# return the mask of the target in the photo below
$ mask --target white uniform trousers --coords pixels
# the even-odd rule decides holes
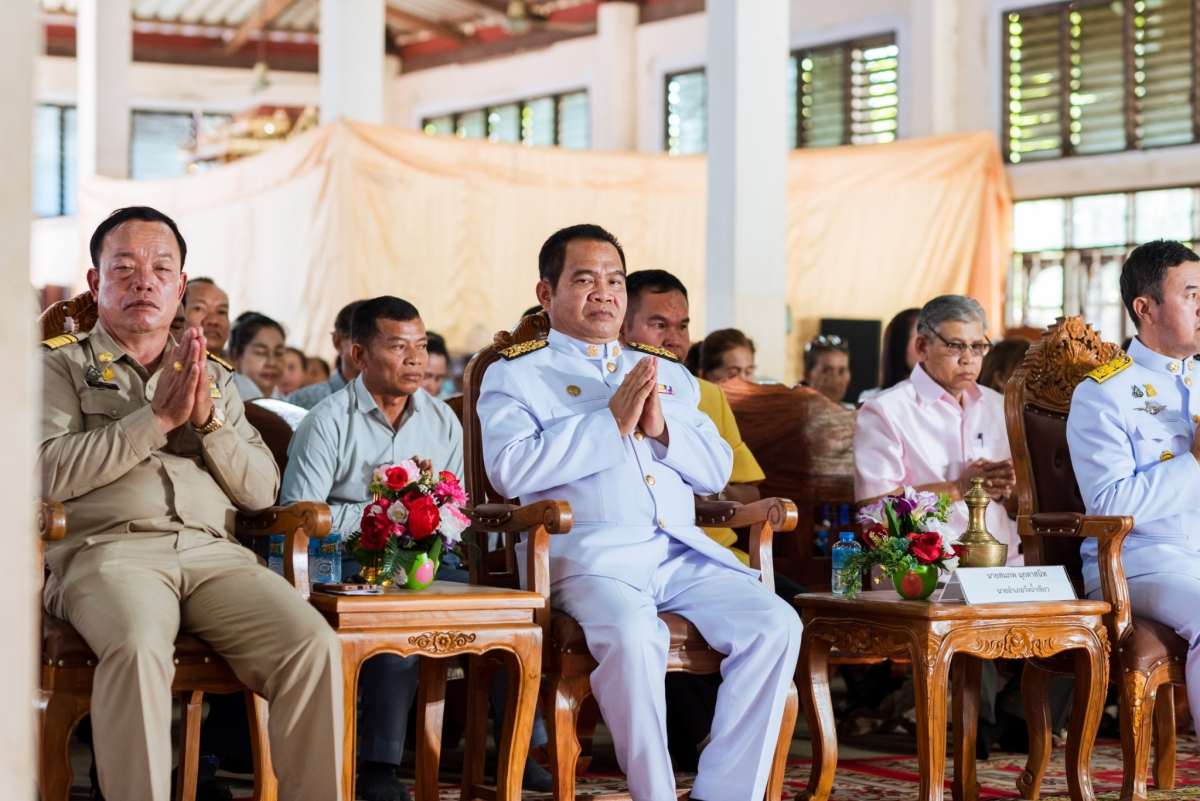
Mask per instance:
[[[1189,706],[1194,720],[1200,721],[1200,576],[1164,572],[1158,574],[1137,576],[1128,579],[1132,614],[1160,622],[1173,628],[1188,644],[1188,653],[1185,668]],[[1101,594],[1098,589],[1089,597],[1100,598]]]
[[[320,614],[281,577],[258,564],[252,552],[234,542],[191,530],[140,539],[133,538],[88,545],[74,555],[61,579],[51,578],[46,587],[46,605],[51,614],[69,620],[99,657],[94,677],[91,710],[94,745],[101,789],[111,801],[169,801],[172,760],[171,721],[174,641],[180,630],[191,632],[208,643],[228,662],[239,680],[268,699],[271,755],[279,781],[279,797],[288,801],[336,801],[340,799],[343,722],[341,651],[336,635]]]
[[[720,564],[674,540],[645,591],[616,579],[598,576],[571,576],[552,585],[551,603],[577,620],[584,630],[590,652],[600,665],[591,676],[591,687],[613,740],[617,759],[627,778],[633,801],[675,801],[676,791],[666,735],[665,680],[669,633],[656,614],[672,612],[691,620],[713,649],[727,655],[721,666],[723,681],[718,696],[709,744],[701,755],[692,797],[706,801],[752,801],[763,798],[781,722],[785,700],[797,663],[802,628],[795,610],[752,578]]]

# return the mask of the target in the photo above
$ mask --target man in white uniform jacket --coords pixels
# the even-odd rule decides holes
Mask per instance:
[[[626,305],[624,256],[617,239],[599,226],[579,225],[554,233],[539,254],[538,300],[549,312],[552,328],[547,341],[511,347],[485,375],[478,404],[487,474],[497,490],[526,504],[543,498],[569,501],[575,517],[571,533],[550,538],[551,604],[579,621],[598,666],[590,681],[635,801],[674,801],[676,794],[665,729],[664,685],[669,638],[658,612],[675,613],[692,621],[714,649],[727,655],[709,745],[701,756],[692,798],[707,801],[762,799],[787,693],[797,660],[801,628],[794,610],[763,587],[754,573],[695,526],[694,495],[716,494],[727,484],[733,454],[708,417],[698,411],[698,383],[667,350],[617,343]]]
[[[1200,720],[1200,439],[1200,373],[1194,355],[1200,352],[1200,257],[1178,242],[1155,241],[1134,249],[1123,266],[1120,281],[1122,299],[1138,330],[1126,354],[1091,372],[1073,393],[1067,433],[1073,467],[1088,515],[1132,516],[1136,524],[1123,543],[1122,562],[1128,581],[1133,613],[1171,626],[1190,644],[1185,670],[1192,718]],[[1096,540],[1087,538],[1081,546],[1085,591],[1093,598],[1101,597]]]

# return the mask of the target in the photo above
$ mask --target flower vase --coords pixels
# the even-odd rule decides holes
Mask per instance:
[[[362,563],[360,573],[366,582],[379,587],[384,587],[393,586],[392,574],[384,575],[382,569],[382,557],[372,564]]]
[[[919,564],[915,570],[901,575],[893,575],[892,579],[894,587],[901,597],[907,600],[923,600],[929,597],[937,587],[938,569],[933,565]]]
[[[434,581],[439,565],[439,560],[432,558],[425,552],[418,552],[409,564],[405,565],[407,580],[401,585],[412,590],[422,590],[426,588]]]

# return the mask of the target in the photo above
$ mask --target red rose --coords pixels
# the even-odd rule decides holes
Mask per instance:
[[[872,526],[865,531],[864,535],[864,539],[876,547],[879,547],[880,542],[888,537],[888,531],[884,526],[876,524]]]
[[[414,540],[421,540],[433,533],[438,527],[440,523],[440,512],[434,500],[429,496],[416,493],[410,493],[402,500],[408,511],[407,532]]]
[[[385,547],[394,525],[386,515],[386,507],[382,515],[371,514],[369,510],[373,507],[368,507],[368,511],[364,513],[360,528],[360,542],[363,548],[370,550],[381,550]]]
[[[920,564],[931,564],[943,557],[944,551],[940,534],[936,532],[917,532],[909,535],[909,551]]]
[[[456,476],[451,471],[441,471],[438,475],[439,480],[451,483],[458,484],[459,482]]]
[[[387,470],[384,478],[384,484],[390,489],[397,492],[404,489],[411,481],[408,471],[402,466],[397,465],[392,467]]]

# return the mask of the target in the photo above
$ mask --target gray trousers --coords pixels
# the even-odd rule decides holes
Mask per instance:
[[[385,653],[367,660],[361,668],[359,682],[361,702],[359,748],[359,762],[379,762],[397,765],[401,763],[410,712],[416,696],[419,670],[417,656],[401,657]],[[493,718],[493,731],[496,742],[500,740],[507,697],[508,671],[502,667],[493,674],[489,688],[490,706]],[[454,564],[443,563],[437,574],[438,580],[468,583],[469,573]],[[535,714],[530,746],[540,746],[548,742],[541,711]],[[360,569],[355,563],[345,560],[343,564],[343,575],[351,575]]]

